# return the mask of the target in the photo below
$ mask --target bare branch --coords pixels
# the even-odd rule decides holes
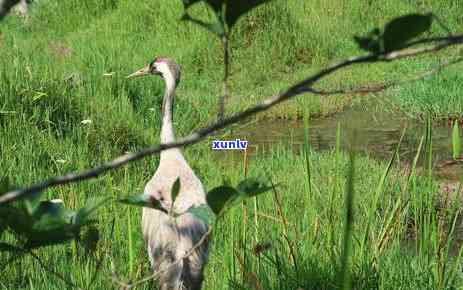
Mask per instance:
[[[228,126],[236,123],[255,114],[265,111],[278,104],[288,100],[304,92],[311,92],[311,86],[328,75],[342,69],[356,64],[367,63],[391,61],[439,51],[452,46],[463,44],[463,34],[439,38],[433,38],[420,40],[421,44],[437,43],[432,45],[417,48],[400,50],[387,53],[371,54],[364,56],[359,56],[350,58],[326,68],[306,79],[292,86],[286,90],[274,96],[268,98],[258,104],[215,123],[209,126],[199,129],[191,134],[181,138],[176,142],[158,145],[143,149],[135,153],[131,153],[120,156],[111,161],[88,170],[79,173],[72,173],[62,176],[53,177],[47,180],[32,185],[32,186],[7,192],[0,196],[0,204],[14,201],[21,197],[32,195],[50,187],[77,182],[88,179],[95,178],[109,171],[120,167],[130,162],[141,159],[147,156],[157,154],[166,149],[177,147],[185,147],[197,143],[213,133]],[[416,45],[414,43],[407,46]]]

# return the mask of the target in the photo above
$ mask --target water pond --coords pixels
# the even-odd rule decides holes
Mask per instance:
[[[341,129],[341,148],[347,150],[353,129],[356,131],[356,147],[358,152],[380,159],[389,160],[395,150],[405,127],[406,128],[404,137],[399,150],[400,162],[404,164],[410,164],[416,155],[421,138],[425,133],[425,124],[405,117],[397,113],[373,113],[367,110],[351,109],[326,118],[311,120],[309,128],[310,147],[317,151],[329,150],[335,147],[338,123]],[[264,120],[245,125],[235,130],[226,139],[240,138],[248,141],[248,154],[261,154],[269,150],[273,146],[285,144],[299,153],[304,141],[304,125],[302,121],[286,120]],[[432,137],[434,174],[439,179],[445,181],[459,181],[463,176],[463,160],[456,161],[452,159],[452,127],[442,122],[433,126]],[[423,165],[424,159],[420,157],[419,166]],[[460,128],[460,136],[463,136],[463,128]]]

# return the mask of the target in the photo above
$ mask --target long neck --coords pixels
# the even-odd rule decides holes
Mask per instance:
[[[175,138],[173,126],[173,100],[175,92],[175,79],[168,77],[165,80],[165,84],[166,86],[165,91],[162,108],[162,116],[161,139],[161,143],[170,143],[175,141]]]

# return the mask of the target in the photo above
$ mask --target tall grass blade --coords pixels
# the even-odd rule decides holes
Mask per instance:
[[[461,145],[460,132],[458,124],[458,120],[455,120],[453,125],[452,134],[452,147],[453,159],[456,160],[461,157]]]
[[[430,183],[432,178],[432,153],[433,149],[432,138],[432,118],[430,113],[428,113],[426,125],[426,145],[427,161],[426,163],[427,167],[428,179],[428,183]]]
[[[421,154],[422,149],[425,137],[423,135],[420,140],[420,142],[418,146],[417,151],[412,162],[412,164],[409,176],[405,187],[404,190],[405,192],[408,188],[408,186],[410,183],[414,178],[416,174],[416,171],[417,163]]]
[[[459,259],[453,260],[450,254],[451,244],[455,241],[455,230],[458,219],[460,215],[460,209],[454,207],[453,214],[453,220],[452,224],[450,228],[446,234],[445,246],[443,250],[443,254],[439,256],[444,264],[443,270],[446,270],[442,274],[442,286],[447,287],[449,280],[453,274],[452,275],[452,271],[454,263],[461,263],[457,260]],[[448,267],[445,267],[447,263],[449,263]],[[444,241],[441,242],[444,243]]]
[[[343,246],[343,250],[341,260],[341,281],[342,289],[347,290],[351,289],[352,285],[350,261],[352,238],[353,210],[354,184],[354,178],[355,156],[353,149],[351,149],[349,156],[349,166],[347,174],[347,180],[345,198],[345,210],[344,223]]]
[[[129,261],[128,265],[129,269],[129,277],[132,277],[133,271],[133,266],[134,259],[133,248],[132,231],[131,212],[130,208],[128,208],[127,211],[127,225],[128,245],[128,249]]]
[[[452,264],[448,274],[447,274],[445,282],[445,285],[452,285],[454,281],[456,278],[457,273],[461,271],[461,267],[463,254],[463,245],[461,245],[457,255]]]
[[[401,144],[405,135],[406,129],[405,127],[393,154],[392,155],[385,170],[382,175],[378,183],[375,193],[372,206],[370,208],[370,213],[369,218],[371,218],[371,212],[373,212],[377,207],[380,195],[384,190],[384,186],[387,179],[387,177],[391,169],[396,157],[399,153]]]
[[[388,163],[388,164],[381,177],[376,188],[372,204],[370,206],[367,211],[367,224],[363,240],[362,249],[362,253],[366,243],[368,239],[368,235],[370,234],[370,229],[371,225],[374,220],[374,214],[377,209],[380,196],[384,191],[384,187],[388,176],[394,162],[397,156],[399,156],[400,146],[401,145],[406,132],[406,128],[404,128],[398,143]]]
[[[309,131],[309,118],[306,113],[304,117],[304,144],[303,142],[305,160],[306,164],[306,175],[308,184],[309,192],[309,196],[312,196],[311,174],[310,165],[310,152]]]
[[[336,136],[336,142],[335,149],[336,155],[338,155],[340,154],[341,146],[341,126],[340,122],[337,123]]]

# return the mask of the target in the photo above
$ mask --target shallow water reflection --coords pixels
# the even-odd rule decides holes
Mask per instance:
[[[410,163],[416,154],[421,138],[425,133],[425,124],[389,113],[375,113],[359,110],[349,110],[323,119],[311,120],[309,133],[311,148],[318,151],[329,150],[335,147],[337,127],[339,123],[341,127],[341,148],[348,149],[350,137],[355,127],[356,135],[357,151],[379,159],[389,159],[394,152],[404,128],[407,127],[400,149],[400,162]],[[302,148],[304,137],[304,126],[302,121],[274,120],[270,121],[265,120],[236,129],[227,139],[239,138],[249,141],[250,154],[261,154],[277,144],[286,144],[298,152]],[[437,125],[433,127],[432,137],[434,173],[439,179],[454,180],[460,180],[463,176],[463,162],[452,162],[451,126]],[[419,164],[422,165],[424,158],[420,158]]]

